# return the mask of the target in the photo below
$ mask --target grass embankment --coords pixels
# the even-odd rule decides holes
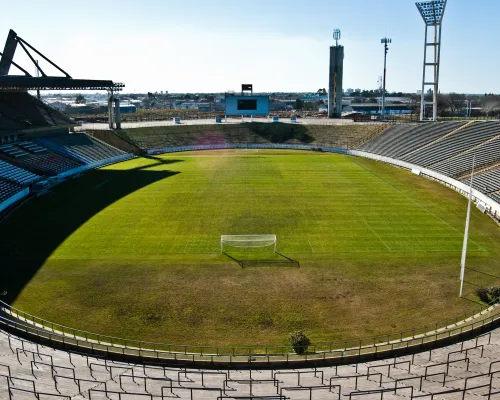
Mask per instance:
[[[287,333],[302,328],[314,342],[353,339],[433,324],[478,307],[473,302],[458,299],[458,278],[466,199],[441,185],[390,166],[348,156],[279,151],[213,151],[135,159],[98,170],[56,187],[51,195],[29,201],[0,226],[0,254],[8,257],[2,268],[11,274],[6,287],[16,307],[51,320],[77,328],[124,337],[174,343],[231,345],[286,344]],[[468,282],[493,285],[491,274],[500,268],[500,231],[491,219],[473,208],[468,263],[467,275]],[[276,233],[279,256],[263,249],[261,253],[229,252],[236,260],[261,260],[245,268],[219,251],[220,234]],[[474,285],[466,285],[467,297],[473,298]],[[300,268],[294,263],[280,262],[289,259],[300,262]]]
[[[132,141],[145,149],[191,145],[238,143],[275,143],[312,145],[345,148],[352,148],[360,144],[385,130],[387,125],[305,125],[279,124],[247,123],[243,124],[219,125],[193,125],[139,128],[121,130],[116,132],[126,139]]]

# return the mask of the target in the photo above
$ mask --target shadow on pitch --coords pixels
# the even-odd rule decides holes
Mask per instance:
[[[224,255],[240,265],[241,268],[248,268],[271,267],[275,267],[300,268],[300,264],[299,261],[294,260],[278,252],[274,253],[276,257],[273,259],[247,259],[240,255],[230,254],[226,252],[223,252]]]
[[[105,169],[89,171],[80,178],[65,182],[53,188],[52,192],[38,198],[32,198],[12,213],[0,226],[0,295],[0,299],[9,303],[13,302],[27,284],[59,246],[77,230],[95,215],[126,196],[157,182],[179,174],[179,172],[164,170],[151,170],[146,166],[127,170]],[[164,161],[170,164],[176,160],[159,160],[154,157],[149,157],[154,161],[149,167]],[[121,216],[117,215],[117,224]],[[97,229],[95,235],[101,234]]]
[[[153,162],[152,163],[135,168],[135,170],[146,170],[155,167],[164,165],[168,165],[178,163],[184,161],[180,159],[165,159],[151,155],[145,155],[141,157],[149,160]]]
[[[303,125],[281,124],[274,124],[253,122],[245,125],[252,131],[267,141],[274,143],[284,143],[291,140],[297,141],[305,145],[312,143],[316,139],[309,135],[307,127]]]

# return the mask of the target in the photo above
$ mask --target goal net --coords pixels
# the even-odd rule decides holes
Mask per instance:
[[[227,248],[259,248],[272,246],[274,252],[276,252],[276,235],[272,234],[263,234],[259,235],[221,235],[221,253]]]

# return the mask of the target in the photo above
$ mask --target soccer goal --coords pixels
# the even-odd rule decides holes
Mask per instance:
[[[225,248],[259,248],[272,246],[275,253],[276,251],[276,244],[277,242],[276,235],[272,234],[261,234],[259,235],[221,235],[221,253],[223,253]]]

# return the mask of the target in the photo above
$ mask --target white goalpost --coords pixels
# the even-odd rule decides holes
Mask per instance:
[[[276,252],[276,235],[272,234],[254,234],[252,235],[221,235],[221,253],[225,252],[224,251],[224,246],[228,247],[237,248],[257,248],[273,246],[273,252]]]

